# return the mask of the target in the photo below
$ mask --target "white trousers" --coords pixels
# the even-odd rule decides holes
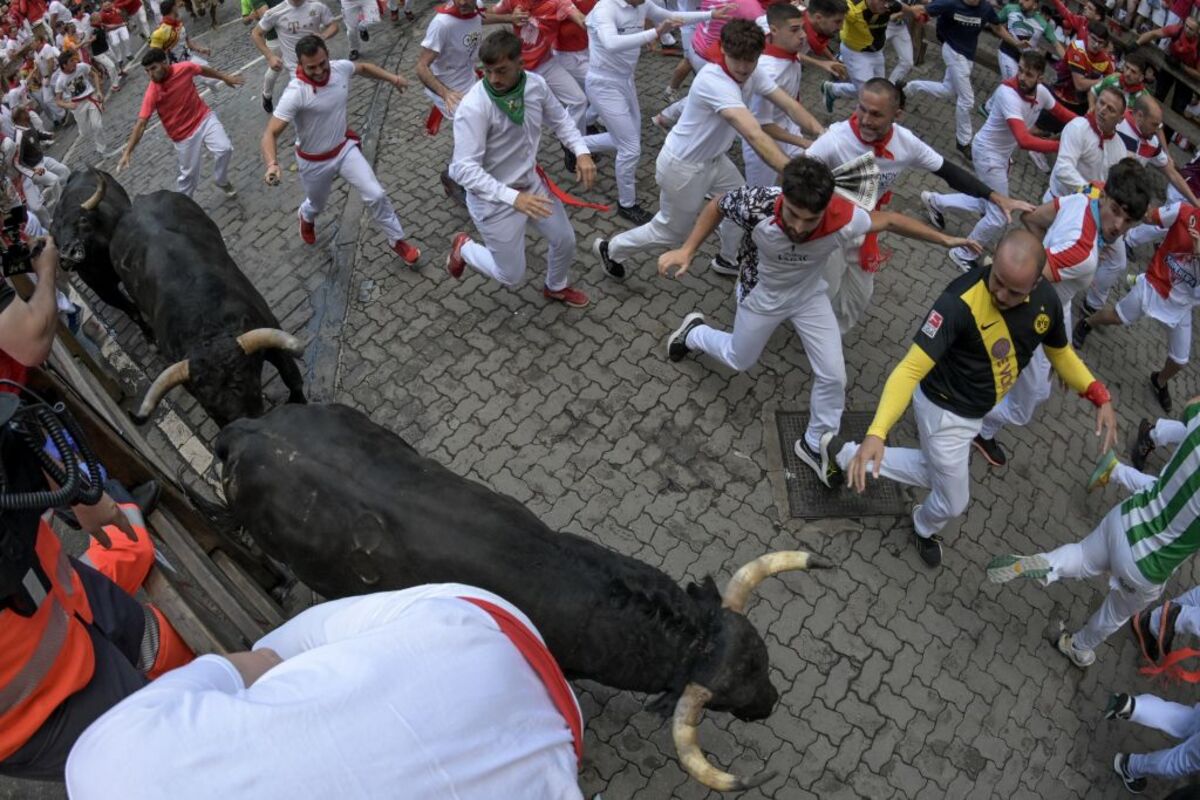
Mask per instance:
[[[557,54],[554,54],[533,71],[545,79],[551,91],[563,106],[582,135],[585,128],[585,117],[588,103],[588,99],[581,86],[559,59]]]
[[[575,256],[576,240],[573,228],[561,202],[551,196],[543,182],[530,192],[552,200],[552,214],[544,219],[532,219],[509,205],[490,202],[468,192],[467,207],[475,226],[484,240],[483,246],[473,241],[463,246],[462,253],[465,263],[508,288],[515,288],[522,281],[526,268],[526,225],[531,222],[548,243],[547,268],[545,287],[551,291],[557,291],[569,286],[569,272]]]
[[[895,481],[928,489],[930,493],[913,516],[916,533],[924,538],[940,532],[948,523],[965,512],[969,501],[970,476],[968,467],[972,439],[978,434],[981,420],[960,416],[933,403],[918,386],[913,396],[913,408],[919,435],[919,449],[886,447],[881,465],[881,475]],[[836,456],[839,467],[846,469],[858,448],[858,443],[846,443]]]
[[[584,137],[590,153],[615,152],[615,177],[618,189],[618,201],[621,206],[628,207],[637,204],[636,175],[641,153],[641,112],[633,76],[613,77],[593,72],[587,76],[588,95],[606,129],[604,133]]]
[[[1133,614],[1145,608],[1161,595],[1164,586],[1147,581],[1138,570],[1120,518],[1120,504],[1111,509],[1095,529],[1080,542],[1064,545],[1044,555],[1052,568],[1046,579],[1047,583],[1064,578],[1088,578],[1108,574],[1111,589],[1101,605],[1082,628],[1073,635],[1072,642],[1076,650],[1093,650],[1110,635],[1126,624]]]
[[[1115,305],[1114,310],[1124,326],[1132,325],[1147,314],[1147,295],[1155,291],[1147,282],[1143,273],[1133,288]],[[1187,364],[1190,358],[1192,323],[1192,316],[1189,312],[1175,325],[1166,325],[1168,333],[1168,359],[1181,366]]]
[[[979,433],[984,439],[992,439],[1000,429],[1007,425],[1023,426],[1029,423],[1038,407],[1051,395],[1051,365],[1040,344],[1026,365],[1020,372],[1015,383],[1002,400],[984,417]],[[1069,310],[1064,308],[1064,313],[1069,320]],[[1068,321],[1067,330],[1071,327]]]
[[[359,37],[359,30],[365,30],[368,26],[362,20],[365,15],[368,1],[373,4],[374,0],[341,0],[341,5],[347,41],[351,50],[358,50],[362,43]]]
[[[1101,251],[1097,268],[1085,298],[1086,305],[1093,309],[1100,309],[1105,305],[1110,291],[1127,273],[1127,255],[1124,238],[1120,237],[1112,243],[1105,246]]]
[[[897,61],[888,79],[894,83],[901,81],[910,73],[914,66],[914,51],[911,32],[905,18],[900,21],[889,23],[886,32],[886,43],[885,47],[890,46],[896,53]]]
[[[859,90],[864,83],[872,78],[885,76],[885,56],[882,50],[875,52],[862,52],[843,46],[840,50],[839,59],[846,67],[849,73],[850,82],[834,83],[831,88],[831,93],[836,97],[857,97]]]
[[[560,65],[573,77],[580,88],[585,87],[589,72],[589,52],[586,48],[579,51],[564,51],[554,50],[553,58],[559,61]],[[589,100],[593,100],[588,90]]]
[[[774,330],[785,321],[791,321],[808,357],[813,378],[810,394],[810,420],[805,436],[810,447],[817,449],[824,432],[838,432],[845,403],[846,374],[841,337],[829,298],[823,291],[817,290],[808,295],[795,306],[769,314],[749,309],[743,303],[737,306],[732,333],[723,332],[706,325],[697,326],[688,334],[686,343],[689,348],[703,351],[734,371],[745,371],[755,364]]]
[[[947,43],[942,46],[942,54],[946,69],[942,82],[926,81],[912,81],[907,84],[905,91],[911,94],[927,93],[945,100],[955,100],[955,130],[957,144],[962,145],[969,144],[973,136],[973,131],[970,117],[974,104],[974,95],[970,77],[973,62],[954,50]]]
[[[870,304],[873,293],[875,273],[863,270],[859,263],[858,247],[862,242],[861,236],[852,246],[832,253],[826,263],[823,271],[836,318],[843,336],[858,324]]]
[[[95,104],[87,100],[79,101],[76,108],[71,112],[79,128],[79,137],[83,139],[90,138],[97,153],[103,155],[105,151],[103,143],[103,121],[101,113]]]
[[[312,223],[323,209],[330,193],[335,176],[340,176],[357,189],[376,223],[383,229],[390,245],[406,237],[390,200],[358,146],[348,142],[337,156],[326,161],[313,162],[297,157],[298,171],[306,196],[298,211],[304,220]]]
[[[978,241],[989,249],[995,246],[1008,226],[1007,218],[1001,208],[983,198],[978,198],[959,193],[937,195],[937,205],[942,210],[957,210],[981,216],[968,237]],[[996,193],[1003,195],[1009,195],[1008,159],[999,160],[985,151],[973,155],[975,173],[980,180]],[[972,259],[976,256],[964,248],[955,248],[957,254],[966,259]]]
[[[179,171],[177,178],[177,191],[191,198],[199,182],[203,151],[207,150],[213,156],[214,162],[213,180],[220,187],[228,184],[228,168],[233,150],[231,142],[215,112],[211,110],[192,135],[181,141],[175,142]]]
[[[646,224],[619,234],[609,241],[609,257],[619,263],[634,255],[647,256],[652,251],[678,247],[685,241],[707,201],[705,194],[718,195],[744,185],[743,177],[726,154],[705,162],[686,162],[672,156],[666,149],[661,149],[656,164],[656,179],[660,187],[659,208],[653,219]],[[743,230],[730,220],[723,220],[719,228],[722,257],[730,263],[735,262]]]
[[[50,79],[43,79],[43,85],[40,91],[40,95],[41,105],[46,114],[55,122],[63,119],[66,115],[67,111],[56,104],[53,90],[48,84]]]
[[[1161,731],[1182,742],[1173,747],[1146,754],[1131,754],[1128,763],[1129,772],[1133,778],[1156,777],[1172,780],[1188,777],[1200,771],[1200,704],[1191,706],[1161,699],[1153,695],[1144,694],[1136,696],[1131,722]]]
[[[130,19],[136,19],[142,31],[143,37],[148,40],[152,32],[149,24],[144,4],[139,7],[137,12]],[[156,13],[156,23],[158,20],[158,16]]]
[[[106,40],[113,56],[120,64],[132,58],[133,52],[130,34],[127,27],[122,26],[106,31]]]
[[[758,154],[746,141],[742,140],[743,163],[745,168],[746,184],[752,186],[774,186],[779,185],[779,175],[777,171],[763,160]],[[774,142],[786,156],[790,159],[804,154],[805,150],[797,145],[780,141]],[[799,133],[797,127],[791,123],[782,127],[793,133]]]
[[[289,70],[285,64],[284,68],[278,71],[273,70],[268,66],[265,70],[263,78],[262,91],[263,96],[273,98],[275,88],[280,77],[286,72],[289,74],[294,74],[294,68]],[[281,56],[280,46],[278,41],[268,41],[267,44],[275,56]]]
[[[41,175],[24,176],[24,184],[26,195],[26,202],[30,212],[36,214],[43,225],[48,226],[50,212],[57,202],[70,176],[70,170],[66,165],[48,156],[44,156],[38,165],[45,170]]]

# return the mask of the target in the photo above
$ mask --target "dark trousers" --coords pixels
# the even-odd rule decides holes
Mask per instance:
[[[89,725],[121,700],[147,684],[148,680],[137,668],[145,623],[143,607],[114,583],[91,567],[72,559],[72,565],[79,574],[93,614],[93,624],[86,626],[94,648],[95,671],[89,683],[65,700],[25,744],[0,764],[0,774],[20,778],[40,780],[62,780],[66,761],[71,747]]]
[[[1193,90],[1176,79],[1176,77],[1165,70],[1160,70],[1158,75],[1154,93],[1156,98],[1165,103],[1168,94],[1173,88],[1174,92],[1169,106],[1174,112],[1182,116],[1187,106],[1191,104],[1194,94]],[[1164,128],[1168,141],[1175,131],[1164,122]]]

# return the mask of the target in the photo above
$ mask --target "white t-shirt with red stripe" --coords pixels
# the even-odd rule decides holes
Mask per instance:
[[[1166,236],[1157,249],[1146,272],[1146,280],[1161,302],[1151,304],[1146,310],[1151,316],[1168,325],[1177,325],[1200,301],[1200,257],[1195,254],[1191,236],[1187,231],[1200,227],[1200,209],[1183,202],[1153,210],[1149,219],[1152,223],[1169,229]]]
[[[1069,309],[1075,294],[1089,286],[1098,266],[1100,251],[1099,201],[1091,199],[1087,194],[1074,194],[1053,200],[1057,213],[1043,240],[1047,256],[1047,266],[1053,286],[1065,310]]]

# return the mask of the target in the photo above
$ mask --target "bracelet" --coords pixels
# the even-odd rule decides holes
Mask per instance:
[[[1081,397],[1085,398],[1098,408],[1111,401],[1111,397],[1109,392],[1104,384],[1098,380],[1093,380],[1085,392],[1081,393]]]
[[[268,169],[279,166],[279,164],[276,160],[276,162],[272,162],[268,164]]]

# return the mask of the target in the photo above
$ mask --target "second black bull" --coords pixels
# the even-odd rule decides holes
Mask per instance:
[[[284,331],[266,302],[228,253],[218,227],[193,200],[177,192],[159,191],[136,197],[131,203],[120,185],[109,174],[95,170],[73,175],[55,213],[53,232],[67,267],[73,267],[102,300],[128,313],[171,363],[150,386],[134,417],[143,422],[170,388],[184,384],[219,427],[236,419],[263,414],[262,361],[272,362],[289,390],[289,402],[304,402],[303,379],[293,355],[302,352],[302,342]],[[118,282],[132,301],[124,300]]]
[[[351,408],[337,405],[284,405],[257,419],[241,419],[222,430],[216,441],[228,507],[220,515],[245,529],[269,555],[288,565],[310,587],[330,598],[442,582],[461,582],[493,591],[517,605],[533,620],[568,677],[591,679],[612,687],[677,697],[674,734],[684,768],[705,784],[721,790],[740,789],[767,780],[769,773],[742,780],[708,764],[696,741],[696,725],[705,706],[751,721],[769,716],[779,697],[770,682],[767,646],[742,613],[750,592],[763,578],[780,571],[827,565],[805,552],[769,553],[740,569],[722,595],[710,577],[683,590],[662,571],[581,537],[551,530],[519,502],[459,476],[419,454],[402,439]]]

